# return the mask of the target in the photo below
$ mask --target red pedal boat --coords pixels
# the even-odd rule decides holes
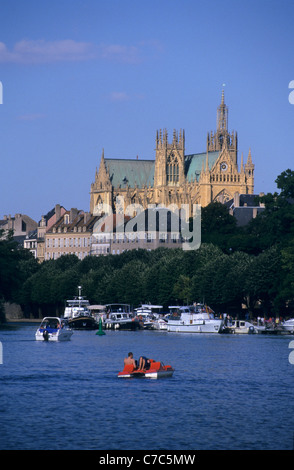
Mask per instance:
[[[151,360],[150,368],[141,370],[136,369],[133,365],[125,365],[123,371],[118,373],[118,377],[125,378],[162,378],[169,377],[173,375],[174,369],[169,365],[165,365],[162,363],[157,361]]]

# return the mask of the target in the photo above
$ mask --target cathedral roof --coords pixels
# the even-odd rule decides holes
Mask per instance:
[[[203,153],[195,154],[185,156],[185,173],[187,181],[191,181],[191,179],[195,179],[198,181],[201,173],[202,167],[205,169],[206,165],[207,152]],[[208,163],[209,169],[210,171],[219,156],[220,152],[218,150],[213,152],[208,152]]]
[[[154,181],[154,176],[155,160],[123,159],[119,159],[105,158],[105,163],[109,176],[111,182],[113,187],[117,187],[126,188],[127,186],[132,187],[138,186],[139,187],[149,186],[149,185],[153,187]]]
[[[105,158],[105,164],[112,186],[116,188],[125,188],[128,186],[132,188],[136,186],[140,188],[149,186],[154,187],[154,180],[155,160],[124,159],[114,158]],[[206,160],[207,154],[206,153],[202,153],[187,155],[185,157],[185,174],[187,181],[196,180],[198,181],[201,173],[202,167],[206,167]],[[217,151],[208,153],[208,164],[210,170],[212,168],[220,153],[219,151]]]

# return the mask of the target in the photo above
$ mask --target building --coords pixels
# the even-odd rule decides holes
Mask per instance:
[[[265,204],[258,202],[258,195],[249,194],[243,194],[235,193],[234,198],[226,203],[227,207],[229,208],[230,214],[236,218],[238,226],[244,226],[248,224],[252,219],[256,218],[259,214],[265,210]],[[261,197],[264,194],[260,194]]]
[[[10,215],[4,215],[4,219],[0,221],[0,229],[7,231],[13,231],[13,236],[16,241],[22,245],[25,238],[32,232],[37,229],[37,222],[36,222],[28,216],[23,214],[17,214],[13,217]]]
[[[181,221],[180,217],[171,211],[164,208],[155,208],[151,209],[147,209],[129,220],[125,220],[125,224],[117,226],[110,243],[110,250],[111,254],[119,254],[125,251],[140,249],[153,250],[160,247],[169,248],[182,248],[183,240],[181,229]]]
[[[169,141],[167,130],[161,130],[156,132],[155,153],[155,160],[105,158],[103,149],[99,170],[96,169],[95,180],[91,185],[90,196],[90,209],[91,215],[97,213],[97,209],[103,204],[110,206],[115,213],[117,196],[122,196],[124,201],[124,208],[133,204],[139,204],[145,209],[151,204],[168,206],[173,203],[179,208],[188,203],[191,214],[193,204],[205,206],[214,201],[226,202],[234,198],[234,193],[245,194],[254,194],[254,167],[250,149],[245,165],[242,156],[239,168],[238,163],[238,140],[236,132],[228,132],[228,109],[226,105],[223,90],[220,105],[217,110],[217,130],[207,134],[206,143],[206,152],[186,155],[185,150],[185,130],[173,131],[173,140]]]
[[[56,204],[54,208],[48,212],[45,216],[43,215],[36,229],[27,235],[24,241],[24,248],[29,249],[35,257],[41,262],[45,260],[45,235],[47,230],[51,228],[56,221],[66,212],[66,209],[58,204]]]
[[[45,260],[54,259],[58,259],[60,256],[68,254],[74,254],[81,260],[90,254],[91,250],[93,229],[99,218],[88,213],[74,208],[69,211],[65,211],[63,215],[46,231],[45,238]]]

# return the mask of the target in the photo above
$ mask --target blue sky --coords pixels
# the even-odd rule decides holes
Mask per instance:
[[[24,213],[38,220],[58,203],[69,209],[73,207],[89,211],[90,189],[104,147],[105,157],[155,159],[155,130],[166,127],[171,136],[174,129],[186,129],[186,154],[206,151],[206,132],[216,129],[216,110],[221,98],[222,83],[225,83],[225,101],[229,108],[229,129],[238,131],[239,145],[239,164],[242,151],[246,160],[250,147],[255,165],[255,193],[276,191],[275,179],[283,170],[292,167],[294,148],[294,107],[289,101],[289,82],[294,79],[294,4],[293,0],[81,0],[0,0],[0,78],[3,88],[3,102],[0,106],[0,156],[1,160],[0,219],[5,214]]]

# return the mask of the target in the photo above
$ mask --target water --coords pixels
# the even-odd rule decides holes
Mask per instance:
[[[69,449],[126,450],[263,450],[293,450],[294,408],[293,392],[294,366],[289,363],[289,344],[293,336],[233,335],[195,335],[146,331],[127,332],[107,331],[105,336],[97,336],[94,331],[75,331],[70,341],[64,343],[36,342],[33,336],[38,325],[20,324],[0,329],[0,340],[3,346],[3,363],[0,367],[0,449],[19,449],[48,450]],[[176,369],[173,377],[159,380],[145,379],[119,379],[116,374],[122,369],[123,359],[130,350],[136,359],[142,354],[171,365]]]

